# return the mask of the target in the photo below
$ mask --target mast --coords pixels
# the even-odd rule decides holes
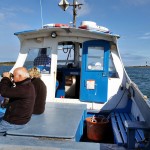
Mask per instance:
[[[76,19],[77,13],[76,6],[77,8],[76,3],[78,1],[74,0],[73,0],[73,27],[76,27]]]
[[[80,9],[81,7],[79,6],[84,5],[80,3],[80,4],[76,1],[78,0],[73,0],[73,4],[71,4],[66,0],[61,0],[59,4],[58,4],[65,12],[66,10],[69,6],[72,6],[73,8],[73,27],[76,27],[76,22],[77,12],[77,8]]]

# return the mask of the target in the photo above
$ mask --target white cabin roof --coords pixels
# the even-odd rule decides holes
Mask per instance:
[[[66,36],[69,37],[80,37],[85,38],[98,39],[102,39],[110,41],[114,41],[114,39],[119,38],[119,35],[108,33],[101,32],[92,30],[88,30],[76,28],[68,27],[53,27],[49,28],[44,28],[33,30],[24,31],[20,32],[16,32],[15,35],[19,37],[18,38],[22,40],[27,39],[35,38],[46,37],[51,36],[52,31],[57,33],[57,36],[66,37]]]

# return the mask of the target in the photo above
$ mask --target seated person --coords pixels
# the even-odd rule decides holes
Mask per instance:
[[[33,83],[35,90],[35,102],[34,107],[33,114],[41,114],[43,113],[45,109],[45,105],[47,93],[47,89],[45,84],[41,79],[41,75],[39,70],[35,67],[33,68],[32,68],[28,70],[31,80],[32,84]]]
[[[3,77],[0,83],[0,92],[3,97],[6,97],[10,99],[6,108],[6,111],[2,120],[1,122],[0,120],[0,133],[4,133],[8,130],[15,129],[23,128],[29,121],[31,117],[33,110],[35,99],[35,92],[33,84],[31,82],[31,78],[30,80],[29,75],[27,69],[23,67],[18,67],[20,68],[16,68],[13,72],[13,84],[11,78],[11,77],[9,72],[5,72],[3,73]],[[14,85],[15,83],[15,87]]]
[[[47,49],[46,48],[42,48],[40,52],[40,55],[34,59],[34,66],[38,67],[38,66],[48,66],[50,67],[51,62],[51,58],[47,56]],[[44,69],[42,68],[41,68],[39,67],[39,69]]]

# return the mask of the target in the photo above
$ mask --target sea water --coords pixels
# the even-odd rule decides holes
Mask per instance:
[[[13,66],[0,66],[0,75],[4,72],[10,71],[12,67]]]
[[[129,76],[134,83],[136,83],[136,84],[145,96],[146,95],[150,100],[150,68],[142,67],[126,67],[126,70]],[[0,66],[0,76],[3,72],[8,71],[13,67],[11,66]]]
[[[146,95],[150,100],[150,68],[146,67],[127,67],[126,70],[131,80],[135,83],[136,83],[136,84],[140,90],[141,90],[144,95]]]

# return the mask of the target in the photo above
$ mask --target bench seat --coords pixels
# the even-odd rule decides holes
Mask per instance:
[[[119,145],[126,146],[127,146],[128,142],[127,135],[127,128],[125,126],[125,122],[126,120],[133,121],[134,123],[135,119],[132,114],[128,113],[122,113],[114,112],[112,113],[111,114],[111,120],[114,136],[115,143]],[[135,142],[138,143],[142,142],[144,139],[144,134],[143,130],[139,129],[135,129]]]

